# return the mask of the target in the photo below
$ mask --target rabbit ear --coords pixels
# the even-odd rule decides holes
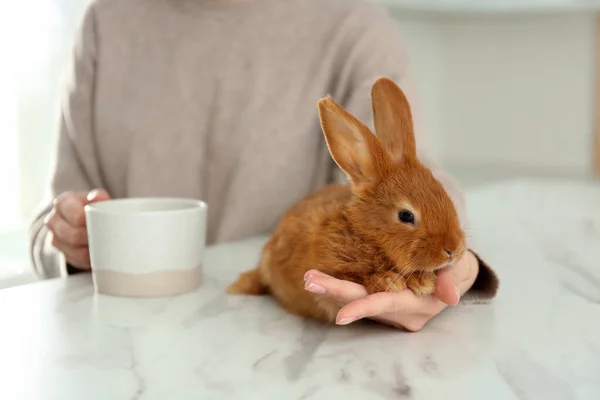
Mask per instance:
[[[391,167],[392,163],[390,156],[368,128],[330,98],[323,98],[318,103],[319,115],[323,132],[331,155],[335,162],[349,177],[354,186],[376,182]]]
[[[403,92],[393,81],[388,78],[383,77],[376,80],[372,87],[371,93],[375,131],[378,137],[392,157],[394,161],[416,159],[416,147],[411,109],[407,99]]]

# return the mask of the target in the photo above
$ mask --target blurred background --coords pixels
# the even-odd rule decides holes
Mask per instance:
[[[428,144],[432,153],[442,165],[452,173],[466,189],[499,180],[528,176],[588,179],[594,176],[595,120],[597,85],[596,47],[600,29],[596,11],[600,12],[600,2],[593,0],[377,0],[390,8],[404,37],[427,120]],[[31,214],[41,197],[48,178],[48,168],[56,138],[60,77],[73,40],[73,36],[89,0],[19,0],[0,4],[0,29],[4,59],[0,66],[0,229],[0,288],[34,280],[29,262],[26,231]]]

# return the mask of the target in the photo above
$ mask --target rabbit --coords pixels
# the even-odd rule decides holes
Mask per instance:
[[[348,178],[349,184],[331,184],[311,193],[288,210],[263,248],[258,268],[243,273],[226,289],[229,294],[252,295],[271,294],[285,309],[294,314],[326,323],[333,323],[341,306],[304,289],[304,274],[312,268],[334,277],[363,285],[369,294],[380,292],[399,292],[409,288],[419,296],[433,294],[437,271],[459,260],[466,250],[466,239],[454,204],[442,185],[418,159],[410,106],[402,90],[388,77],[376,78],[371,89],[372,109],[376,136],[362,123],[340,106],[329,96],[318,101],[318,112],[323,133],[331,156]]]

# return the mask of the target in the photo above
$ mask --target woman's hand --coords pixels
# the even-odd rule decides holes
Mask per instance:
[[[90,203],[109,199],[110,197],[106,191],[102,190],[94,190],[88,193],[80,192],[66,192],[59,195],[54,201],[54,206],[45,219],[45,224],[52,235],[52,243],[54,247],[63,253],[68,264],[78,269],[91,269],[86,226],[85,206]]]
[[[418,331],[433,317],[438,314],[449,305],[453,306],[457,305],[460,299],[472,286],[478,274],[478,261],[471,252],[466,252],[464,257],[457,263],[439,272],[434,295],[419,297],[409,289],[399,293],[376,293],[369,295],[363,286],[352,282],[339,280],[315,270],[309,270],[305,275],[305,289],[309,291],[325,297],[339,304],[341,308],[337,315],[336,321],[337,325],[345,325],[363,318],[368,318],[392,326],[405,328],[410,331]]]

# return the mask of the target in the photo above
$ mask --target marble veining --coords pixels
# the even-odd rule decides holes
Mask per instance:
[[[479,253],[497,270],[501,280],[500,292],[494,301],[464,301],[433,319],[418,333],[404,332],[367,321],[343,327],[327,327],[287,314],[269,297],[245,298],[225,295],[224,288],[240,272],[255,265],[264,237],[209,248],[206,255],[206,281],[199,290],[182,296],[153,299],[131,299],[94,295],[90,276],[48,281],[0,291],[0,398],[26,400],[113,399],[117,400],[190,399],[354,399],[569,400],[600,400],[600,188],[597,184],[562,181],[538,181],[522,180],[481,187],[466,194],[471,218],[469,232]]]

